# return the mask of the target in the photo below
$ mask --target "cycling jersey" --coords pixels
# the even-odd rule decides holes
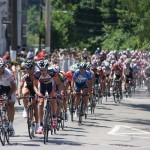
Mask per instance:
[[[10,86],[10,83],[14,81],[15,81],[14,77],[10,70],[5,68],[4,71],[4,73],[0,79],[0,85],[5,86]]]
[[[124,74],[129,76],[132,75],[133,70],[130,66],[129,68],[125,67],[124,68]]]
[[[47,91],[49,95],[51,93],[53,88],[54,82],[53,77],[54,79],[55,74],[56,74],[53,69],[48,69],[47,71],[47,75],[46,76],[42,76],[41,72],[39,71],[41,70],[37,70],[34,74],[34,78],[38,80],[40,83],[40,94],[41,92],[44,96],[46,91]]]
[[[62,71],[58,73],[58,76],[61,82],[67,82],[67,79],[65,75],[66,75],[64,71],[63,73]]]
[[[15,79],[13,75],[9,69],[5,68],[4,71],[4,72],[1,78],[0,79],[0,95],[6,94],[7,95],[8,95],[11,89],[11,82],[15,82]],[[11,100],[8,101],[10,102],[15,102],[16,99],[15,94],[14,92],[11,96]]]
[[[33,79],[32,81],[29,74],[25,74],[22,79],[22,82],[26,83],[25,84],[25,89],[23,89],[23,93],[28,93],[28,91],[31,96],[35,96],[35,92],[33,86]]]
[[[76,83],[80,84],[85,83],[89,80],[91,80],[91,73],[89,71],[85,71],[85,73],[83,74],[80,73],[79,69],[77,69],[74,74],[73,76],[73,80],[74,79]]]
[[[37,70],[34,74],[35,79],[38,79],[40,83],[45,84],[47,84],[51,82],[51,80],[55,75],[56,74],[53,69],[49,69],[47,72],[47,75],[46,76],[42,76],[40,70]]]
[[[114,68],[113,67],[112,72],[114,72],[115,75],[122,75],[122,68]]]
[[[111,68],[104,68],[103,72],[104,70],[104,75],[107,77],[109,77],[111,70]]]
[[[65,74],[68,81],[71,82],[73,78],[73,72],[70,70]]]
[[[133,66],[132,69],[133,69],[133,73],[135,73],[135,74],[139,72],[140,70],[141,69],[137,66]]]

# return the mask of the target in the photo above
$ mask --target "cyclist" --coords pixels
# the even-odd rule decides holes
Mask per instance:
[[[10,129],[10,134],[13,135],[14,133],[14,131],[13,124],[15,111],[14,106],[16,98],[15,95],[16,90],[16,86],[15,79],[13,75],[9,69],[6,69],[6,65],[2,58],[0,58],[0,94],[1,96],[5,94],[6,94],[7,98],[8,97],[7,101],[8,117],[8,118],[10,122],[9,131]]]
[[[121,65],[117,62],[113,65],[113,66],[110,73],[110,77],[113,78],[113,75],[115,75],[115,80],[119,80],[120,82],[119,86],[121,98],[122,98],[122,80],[123,70]]]
[[[125,79],[124,90],[125,88],[125,94],[127,91],[127,89],[128,85],[130,79],[132,84],[133,80],[132,82],[133,78],[133,69],[131,67],[129,62],[127,62],[124,67],[123,70],[123,75]]]
[[[150,62],[149,65],[145,68],[144,72],[144,76],[146,80],[145,84],[147,85],[148,78],[150,77]]]
[[[101,66],[98,66],[97,69],[97,73],[99,74],[100,78],[100,85],[102,93],[102,95],[105,95],[106,94],[104,89],[105,85],[105,75],[103,70]]]
[[[90,72],[86,70],[86,64],[82,63],[79,65],[79,69],[77,69],[74,73],[73,78],[72,85],[71,85],[73,90],[75,94],[75,102],[74,104],[76,109],[75,112],[75,118],[77,115],[77,110],[79,103],[79,97],[80,99],[79,95],[76,94],[80,93],[81,89],[83,92],[83,94],[91,93],[91,89],[92,83],[91,74]],[[84,112],[86,115],[88,112],[88,96],[84,96],[84,103],[85,107]]]
[[[58,93],[56,94],[61,94],[60,97],[61,95],[60,99],[61,97],[62,101],[63,104],[61,104],[61,101],[59,101],[60,105],[58,106],[63,105],[65,111],[65,121],[68,121],[68,117],[67,108],[68,101],[67,101],[68,99],[66,98],[67,92],[67,91],[69,84],[65,75],[65,72],[61,71],[60,72],[60,67],[57,65],[53,65],[53,67],[52,67],[55,72],[58,76],[58,81],[59,81],[56,86],[55,91]],[[58,107],[58,112],[61,112],[60,107]]]
[[[48,60],[45,60],[41,59],[41,60],[37,62],[37,67],[38,65],[39,70],[36,70],[34,74],[34,89],[37,95],[39,96],[38,101],[38,121],[40,126],[39,127],[37,131],[37,133],[42,134],[43,130],[43,114],[44,102],[44,98],[41,97],[46,95],[44,94],[47,92],[50,97],[56,97],[56,94],[54,88],[56,87],[54,87],[57,82],[57,80],[58,78],[53,69],[49,69],[48,67],[49,65]],[[57,110],[57,103],[56,99],[52,99],[51,102],[51,106],[53,117],[52,124],[53,128],[56,128],[57,126],[57,116],[56,118]]]
[[[33,86],[34,75],[35,69],[35,64],[33,60],[27,60],[25,64],[26,72],[24,76],[23,74],[22,80],[21,78],[20,84],[18,88],[18,98],[22,97],[20,96],[22,95],[23,97],[32,96],[34,97],[35,96],[35,92]],[[36,100],[37,99],[33,98],[33,105],[35,117],[36,125],[36,130],[38,127],[37,111],[37,109]],[[27,116],[27,111],[28,99],[26,98],[25,97],[23,101],[24,105],[23,116],[25,119]]]
[[[108,97],[110,97],[110,74],[111,70],[110,65],[108,62],[105,62],[104,66],[105,65],[103,69],[106,79],[108,92]]]

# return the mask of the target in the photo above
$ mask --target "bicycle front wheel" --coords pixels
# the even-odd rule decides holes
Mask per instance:
[[[33,123],[32,124],[33,112],[32,107],[28,107],[27,112],[27,119],[28,133],[31,140],[34,136],[35,128],[34,130],[35,127]]]
[[[0,130],[0,140],[2,145],[4,146],[5,144],[5,137],[6,139],[5,134],[5,129],[2,127]]]

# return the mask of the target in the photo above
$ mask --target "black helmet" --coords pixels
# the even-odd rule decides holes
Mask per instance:
[[[41,60],[37,62],[38,67],[39,69],[46,68],[49,66],[48,60]]]
[[[35,65],[35,64],[33,60],[27,60],[26,64],[25,62],[25,67],[28,69],[36,66]]]

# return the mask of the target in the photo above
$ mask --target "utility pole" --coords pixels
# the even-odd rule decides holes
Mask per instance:
[[[43,8],[42,10],[43,4],[43,0],[40,0],[40,7],[39,5],[40,13],[40,21],[42,21],[43,17]],[[41,33],[39,33],[39,50],[41,50],[42,38]]]
[[[46,20],[45,25],[46,33],[45,42],[46,40],[45,47],[48,52],[49,50],[50,52],[51,40],[51,0],[46,0]]]
[[[22,46],[22,0],[17,0],[17,4],[18,8],[17,6],[18,11],[17,15],[18,13],[18,47],[19,45],[21,50]]]
[[[17,41],[17,0],[11,0],[11,8],[12,18],[11,33],[11,60],[16,60],[17,45],[18,44]]]

